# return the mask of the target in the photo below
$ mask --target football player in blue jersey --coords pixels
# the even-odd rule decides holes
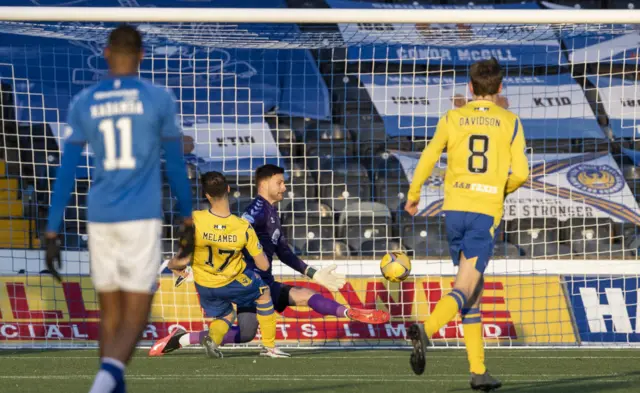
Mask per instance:
[[[257,234],[266,256],[271,264],[274,254],[285,264],[331,291],[338,291],[346,282],[344,276],[335,272],[336,266],[332,265],[320,269],[316,269],[308,265],[292,252],[281,227],[279,213],[275,205],[283,199],[286,190],[283,167],[267,164],[256,169],[255,182],[258,188],[258,195],[246,209],[242,217],[252,224]],[[368,310],[349,308],[308,288],[286,285],[275,280],[270,267],[266,272],[256,268],[250,255],[245,255],[248,265],[253,267],[270,289],[275,309],[281,313],[289,306],[307,306],[322,315],[348,319],[370,324],[381,324],[389,321],[389,314],[382,310]],[[237,326],[232,327],[224,338],[223,343],[247,343],[255,337],[258,327],[255,307],[245,307],[245,305],[237,305]],[[150,352],[150,356],[158,356],[186,346],[198,344],[207,331],[188,333],[179,327],[169,335],[157,341]],[[267,351],[263,351],[262,356],[271,356]],[[182,280],[181,275],[177,280]]]
[[[62,159],[52,197],[46,236],[46,262],[49,270],[59,281],[62,264],[58,234],[62,223],[64,211],[75,184],[75,170],[86,144],[92,148],[95,168],[88,200],[88,228],[92,283],[99,295],[100,313],[100,348],[101,366],[89,393],[125,393],[124,370],[147,323],[159,264],[161,260],[162,196],[161,152],[164,151],[166,174],[179,201],[180,214],[184,219],[181,238],[181,256],[190,255],[194,250],[191,192],[182,153],[181,133],[177,123],[175,99],[169,91],[138,78],[138,69],[143,56],[142,36],[133,26],[121,25],[110,33],[104,53],[110,72],[105,79],[82,91],[73,98],[68,114],[68,130]]]

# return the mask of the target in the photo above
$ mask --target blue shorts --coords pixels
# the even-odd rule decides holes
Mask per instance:
[[[268,285],[275,312],[282,313],[289,305],[289,293],[293,286],[275,281],[275,278],[263,277],[263,281]],[[238,313],[243,312],[251,312],[255,313],[255,303],[245,304],[237,303],[238,309]]]
[[[233,311],[233,303],[240,305],[255,305],[255,302],[261,295],[267,287],[259,276],[254,271],[247,269],[232,282],[223,287],[213,288],[201,286],[196,283],[195,286],[199,296],[200,304],[207,317],[214,318],[221,318],[229,314]]]
[[[461,252],[466,259],[476,258],[475,267],[480,273],[484,272],[493,253],[496,232],[500,221],[491,216],[485,214],[457,211],[445,211],[445,223],[447,238],[449,244],[450,252],[454,265],[459,266]]]

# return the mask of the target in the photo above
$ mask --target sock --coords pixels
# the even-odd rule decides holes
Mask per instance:
[[[257,318],[261,332],[263,345],[268,348],[275,348],[276,328],[276,315],[273,308],[273,304],[270,300],[268,303],[256,304],[257,314]]]
[[[123,363],[116,359],[110,358],[101,358],[101,368],[95,377],[94,382],[89,392],[90,393],[125,393],[124,374],[124,369],[125,367]]]
[[[308,306],[317,312],[323,315],[332,315],[338,317],[344,317],[346,312],[346,307],[338,303],[333,300],[326,298],[319,294],[315,294],[308,300]]]
[[[182,335],[179,340],[179,343],[182,348],[187,347],[192,345],[196,345],[200,344],[201,340],[204,336],[208,335],[208,330],[203,330],[198,332],[192,332]]]
[[[481,314],[479,308],[462,309],[462,319],[465,345],[470,366],[470,372],[477,374],[483,374],[487,371],[484,362],[484,352],[482,332]]]
[[[454,290],[439,300],[434,310],[424,323],[427,336],[430,337],[454,318],[458,311],[462,309],[467,300],[465,295],[459,289],[454,289]]]
[[[220,345],[222,342],[225,335],[229,329],[231,324],[227,320],[223,319],[217,319],[210,323],[210,327],[208,333],[210,337],[211,337],[215,344]]]
[[[236,343],[240,343],[241,342],[240,337],[241,339],[240,328],[237,326],[232,326],[225,335],[224,337],[221,345]]]

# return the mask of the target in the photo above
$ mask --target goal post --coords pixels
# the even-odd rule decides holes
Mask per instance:
[[[231,209],[239,215],[256,194],[253,171],[267,162],[286,167],[287,192],[279,207],[285,233],[293,250],[312,266],[336,264],[349,280],[339,292],[330,293],[274,260],[274,275],[285,283],[311,288],[352,307],[381,308],[391,312],[391,322],[377,327],[334,317],[324,317],[305,307],[291,307],[278,316],[278,339],[286,346],[341,347],[405,347],[406,327],[427,317],[439,299],[451,290],[454,273],[445,234],[442,207],[446,154],[423,187],[418,216],[411,219],[401,211],[421,151],[433,135],[438,118],[469,101],[468,68],[474,61],[496,57],[506,71],[499,104],[519,115],[525,129],[532,176],[522,189],[508,197],[493,259],[486,272],[482,314],[487,347],[634,346],[640,341],[640,288],[638,179],[640,116],[640,10],[599,10],[545,9],[533,2],[522,5],[450,7],[353,2],[346,0],[327,0],[330,9],[150,7],[122,7],[0,7],[0,126],[2,130],[0,184],[0,347],[94,347],[98,332],[98,301],[90,283],[86,228],[86,202],[92,174],[92,154],[88,150],[78,172],[75,192],[64,216],[63,284],[56,283],[46,271],[39,241],[65,137],[66,114],[71,97],[106,75],[102,51],[109,30],[121,21],[134,24],[144,34],[145,52],[139,76],[170,89],[177,98],[185,155],[197,208],[205,208],[197,175],[213,170],[224,172],[232,182]],[[180,326],[190,331],[207,328],[192,280],[175,289],[170,271],[159,274],[159,286],[142,346]],[[407,252],[413,260],[412,276],[398,285],[381,278],[379,259],[388,251]],[[165,258],[175,253],[175,201],[167,186],[163,191]],[[457,319],[435,335],[435,346],[462,347],[462,328]]]

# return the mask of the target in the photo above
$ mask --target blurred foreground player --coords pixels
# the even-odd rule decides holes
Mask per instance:
[[[70,194],[75,184],[75,169],[81,159],[84,146],[88,143],[93,151],[95,167],[92,186],[88,198],[88,231],[92,282],[99,295],[100,311],[100,348],[101,366],[90,393],[125,392],[124,369],[146,325],[161,257],[162,194],[161,153],[164,149],[167,176],[178,198],[184,223],[181,245],[186,255],[193,251],[190,186],[182,154],[181,134],[176,121],[176,103],[171,93],[138,78],[138,68],[143,56],[142,37],[135,28],[123,24],[111,32],[104,55],[109,67],[109,77],[77,94],[72,101],[68,116],[69,131],[53,194],[46,235],[46,260],[49,271],[60,281],[58,270],[61,266],[60,249],[57,235]]]
[[[251,257],[255,264],[257,271],[266,271],[271,265],[264,254],[256,233],[249,222],[230,213],[228,196],[230,189],[224,176],[217,172],[209,172],[202,176],[202,185],[205,195],[211,206],[209,210],[197,211],[193,213],[195,232],[195,250],[193,256],[193,269],[195,285],[201,306],[206,316],[213,319],[206,334],[200,335],[200,342],[209,357],[223,358],[219,348],[226,334],[235,321],[237,315],[232,303],[255,307],[258,322],[261,328],[263,347],[272,357],[289,357],[275,346],[276,330],[276,316],[269,288],[254,269],[248,267],[243,254]],[[167,265],[169,269],[181,271],[188,267],[191,257],[181,259],[175,258]]]
[[[275,205],[282,200],[286,189],[284,177],[284,169],[275,165],[267,164],[256,169],[255,182],[258,188],[258,195],[248,207],[242,217],[248,220],[254,227],[270,263],[269,269],[265,272],[257,271],[270,288],[276,311],[280,313],[290,306],[307,306],[322,315],[342,318],[346,317],[352,320],[370,324],[381,324],[389,321],[389,314],[382,310],[365,310],[349,308],[308,288],[287,285],[276,281],[272,273],[271,264],[274,254],[285,264],[331,291],[338,291],[346,282],[344,276],[334,272],[335,265],[325,267],[318,270],[306,264],[292,252],[284,235],[280,222],[279,213]],[[238,304],[238,326],[231,327],[222,344],[251,342],[257,333],[256,313],[255,308]],[[172,334],[156,342],[150,352],[150,356],[158,356],[186,346],[198,344],[207,331],[188,333],[181,329],[176,329]],[[248,263],[251,267],[254,260],[247,258]],[[262,352],[263,356],[270,356],[269,352]]]
[[[447,168],[445,178],[444,214],[447,237],[453,262],[458,268],[454,289],[440,300],[424,325],[415,324],[408,329],[408,336],[412,341],[411,365],[415,374],[423,374],[425,367],[425,353],[431,336],[453,319],[460,311],[464,330],[464,337],[470,365],[471,387],[475,390],[489,391],[501,387],[501,382],[490,376],[485,367],[480,308],[480,302],[483,290],[483,274],[493,252],[495,233],[502,217],[505,196],[517,190],[528,178],[529,170],[525,149],[524,133],[519,117],[495,103],[502,88],[502,70],[494,58],[472,64],[470,71],[469,87],[474,99],[462,107],[447,112],[439,121],[434,137],[422,153],[411,184],[405,209],[411,215],[417,214],[422,185],[430,175],[443,150],[447,149]]]

